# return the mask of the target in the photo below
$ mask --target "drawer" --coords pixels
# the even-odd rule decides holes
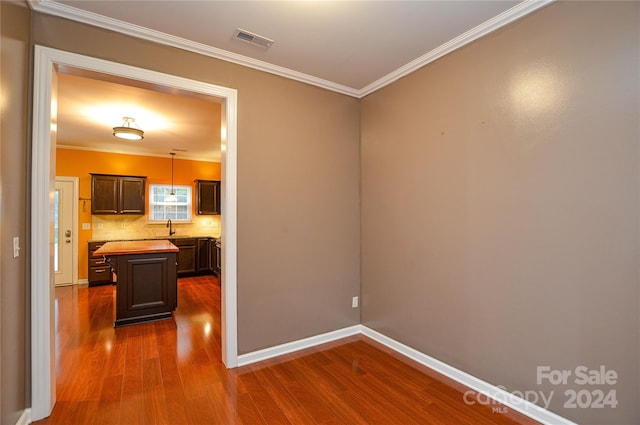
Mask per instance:
[[[107,266],[108,264],[104,257],[100,256],[101,257],[93,257],[89,259],[89,265],[90,267],[94,267]]]
[[[88,277],[89,282],[110,282],[112,277],[111,275],[111,271],[109,266],[105,266],[103,267],[95,267],[89,268],[89,279]]]
[[[171,242],[175,245],[179,247],[180,246],[195,246],[196,244],[196,239],[194,238],[185,238],[181,239],[175,239]]]
[[[103,246],[106,242],[89,242],[88,245],[88,250],[90,251],[94,251],[98,249]]]

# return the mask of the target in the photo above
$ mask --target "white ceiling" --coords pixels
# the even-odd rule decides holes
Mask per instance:
[[[28,0],[33,10],[67,18],[237,63],[357,97],[362,97],[394,81],[426,64],[547,4],[553,0],[499,1],[472,0],[468,1],[335,1],[309,0],[287,1],[232,1],[146,0],[142,1]],[[159,102],[150,91],[158,88],[104,88],[102,84],[65,93],[61,84],[60,105],[103,99],[107,102],[126,102],[125,95],[132,91],[133,102],[171,123],[189,124],[194,133],[184,126],[154,132],[154,126],[144,125],[142,115],[134,117],[147,133],[139,149],[155,150],[154,154],[165,155],[178,144],[188,144],[186,156],[200,156],[209,160],[219,160],[219,128],[217,152],[210,152],[210,134],[197,138],[206,123],[191,124],[202,113],[176,106],[182,102]],[[82,119],[78,111],[59,108],[59,138],[63,144],[80,146],[90,140],[97,150],[116,150],[110,128],[122,122],[98,125]],[[238,40],[233,37],[237,28],[275,40],[267,50]],[[90,90],[104,90],[100,95],[94,93],[89,97]],[[202,107],[212,99],[200,99]],[[118,81],[128,86],[136,83]]]
[[[191,159],[220,162],[221,118],[221,107],[219,99],[190,93],[183,93],[144,83],[66,67],[60,67],[58,75],[57,108],[57,147],[152,156],[169,157],[170,152],[176,152],[176,159]],[[144,139],[139,141],[122,140],[113,136],[112,127],[122,125],[124,116],[133,117],[137,126],[144,131]]]

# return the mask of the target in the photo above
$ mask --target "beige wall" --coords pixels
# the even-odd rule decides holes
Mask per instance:
[[[560,2],[547,7],[441,59],[362,100],[361,126],[362,210],[362,318],[363,324],[509,391],[556,391],[550,410],[584,424],[640,424],[639,357],[639,141],[639,4],[635,2]],[[547,365],[554,369],[572,369],[581,365],[596,369],[601,365],[618,372],[619,382],[614,387],[536,385],[536,367]],[[565,388],[586,389],[616,389],[619,405],[614,409],[565,409]]]
[[[61,19],[35,13],[33,21],[33,41],[38,44],[238,89],[238,304],[239,352],[244,353],[356,324],[359,320],[359,310],[351,308],[351,297],[359,293],[359,147],[359,101],[352,98],[255,70]]]
[[[1,68],[0,73],[0,106],[1,110],[0,129],[0,424],[15,424],[29,403],[27,392],[28,363],[28,299],[26,279],[27,258],[28,254],[27,213],[28,127],[28,81],[30,57],[29,38],[30,11],[24,3],[0,1],[1,24],[0,57]],[[12,255],[12,238],[18,236],[22,249],[19,257],[14,259]]]

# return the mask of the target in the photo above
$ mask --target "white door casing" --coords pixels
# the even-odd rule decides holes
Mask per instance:
[[[52,101],[56,93],[56,66],[63,65],[118,76],[216,97],[222,100],[221,150],[222,154],[222,233],[222,275],[221,280],[222,294],[222,360],[229,369],[237,366],[237,131],[237,90],[113,62],[36,45],[34,61],[33,126],[32,132],[31,257],[31,353],[32,398],[31,419],[35,421],[49,416],[55,403],[55,337],[53,311],[54,307],[52,254],[52,200],[55,164],[55,119],[52,115]]]

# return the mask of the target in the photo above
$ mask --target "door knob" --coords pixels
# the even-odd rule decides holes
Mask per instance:
[[[69,243],[72,241],[70,239],[66,239],[65,243]]]
[[[71,230],[66,230],[65,232],[65,236],[68,237],[72,236],[71,235]]]

